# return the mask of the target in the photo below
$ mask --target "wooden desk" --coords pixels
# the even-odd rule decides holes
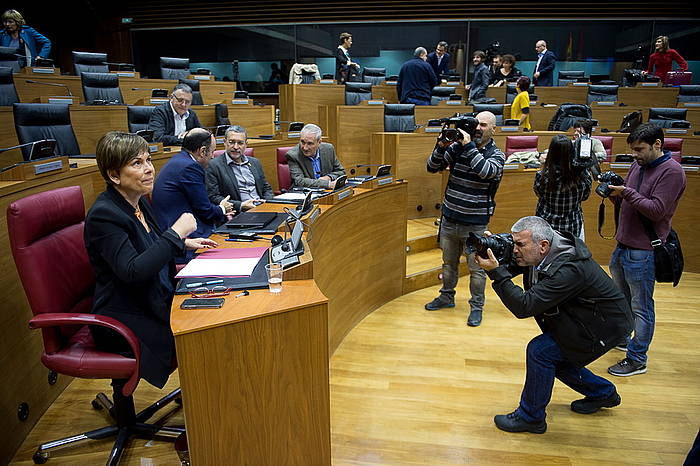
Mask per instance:
[[[588,90],[588,86],[569,86],[553,87],[535,86],[535,94],[538,98],[536,102],[540,103],[555,104],[559,105],[563,103],[573,103],[586,104]]]
[[[650,107],[676,107],[677,103],[677,98],[679,90],[678,87],[620,87],[618,91],[618,101],[624,103],[629,106]]]
[[[323,105],[336,106],[345,104],[344,85],[324,84],[284,84],[279,86],[279,98],[280,104],[281,120],[290,122],[299,121],[306,123],[310,123],[319,124],[318,111],[318,106]],[[327,129],[322,127],[324,131]]]

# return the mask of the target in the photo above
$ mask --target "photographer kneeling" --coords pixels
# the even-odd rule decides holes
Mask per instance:
[[[489,244],[489,239],[484,239],[474,258],[493,281],[492,286],[506,307],[518,318],[534,317],[543,333],[530,341],[527,348],[527,373],[519,407],[512,413],[495,416],[494,421],[499,429],[511,432],[545,433],[547,427],[545,409],[550,400],[555,377],[586,397],[571,403],[571,409],[576,413],[591,414],[604,407],[613,407],[620,404],[620,396],[611,382],[594,374],[584,367],[611,349],[632,330],[633,320],[628,302],[610,278],[593,259],[586,245],[570,233],[557,233],[545,220],[530,215],[519,220],[512,226],[512,255],[515,263],[499,264]],[[502,252],[504,240],[495,237],[499,257],[511,257],[510,251]],[[524,290],[512,282],[512,276],[523,272]]]

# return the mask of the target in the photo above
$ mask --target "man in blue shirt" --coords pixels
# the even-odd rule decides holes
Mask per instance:
[[[346,173],[336,154],[332,144],[321,142],[322,132],[321,128],[314,124],[307,124],[301,130],[299,144],[288,151],[286,157],[293,186],[298,187],[335,189],[336,180]]]
[[[423,47],[417,47],[414,52],[414,57],[403,64],[399,74],[399,78],[397,84],[397,93],[401,103],[420,105],[430,105],[431,101],[431,91],[438,83],[438,79],[432,67],[426,62],[427,56],[427,50]]]

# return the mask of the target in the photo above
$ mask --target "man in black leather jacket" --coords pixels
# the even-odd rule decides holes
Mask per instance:
[[[611,279],[592,258],[589,250],[581,240],[568,233],[559,234],[544,220],[538,217],[524,217],[512,226],[514,264],[499,265],[492,251],[488,250],[488,260],[476,255],[475,259],[493,281],[492,286],[506,307],[518,318],[534,317],[543,333],[530,341],[527,348],[527,373],[519,407],[512,413],[495,416],[494,421],[499,429],[511,432],[545,433],[546,429],[545,409],[550,400],[555,377],[586,397],[571,403],[571,409],[576,413],[591,414],[604,407],[609,408],[620,404],[620,396],[611,382],[594,374],[584,367],[615,346],[634,327],[631,310],[624,296]],[[512,276],[523,273],[524,290],[513,283]]]

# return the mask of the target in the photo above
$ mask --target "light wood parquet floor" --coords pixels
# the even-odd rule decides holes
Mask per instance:
[[[349,334],[331,359],[331,414],[333,463],[338,465],[461,464],[563,464],[567,465],[682,464],[700,425],[700,313],[700,275],[685,274],[679,287],[656,285],[657,324],[647,374],[624,378],[607,377],[614,381],[622,398],[621,406],[588,416],[572,413],[568,404],[579,395],[557,382],[548,411],[548,431],[545,435],[503,433],[494,427],[493,415],[509,412],[517,406],[524,377],[524,353],[527,342],[539,332],[533,319],[517,320],[505,309],[487,284],[487,303],[482,327],[466,327],[467,279],[460,280],[456,309],[426,312],[422,305],[434,297],[439,287],[428,288],[400,297],[372,313]],[[75,380],[40,420],[17,453],[12,464],[31,464],[31,456],[38,443],[100,426],[105,416],[90,407],[90,400],[98,390],[109,390],[108,382]],[[179,464],[171,444],[133,440],[122,464],[133,465]],[[104,464],[111,442],[103,441],[82,448],[60,451],[48,461],[52,465]],[[623,357],[623,353],[613,350],[588,367],[603,376],[607,367]],[[141,407],[164,394],[142,382],[135,397]],[[168,422],[183,425],[182,411],[176,411]],[[168,382],[168,389],[178,386],[177,373]]]

